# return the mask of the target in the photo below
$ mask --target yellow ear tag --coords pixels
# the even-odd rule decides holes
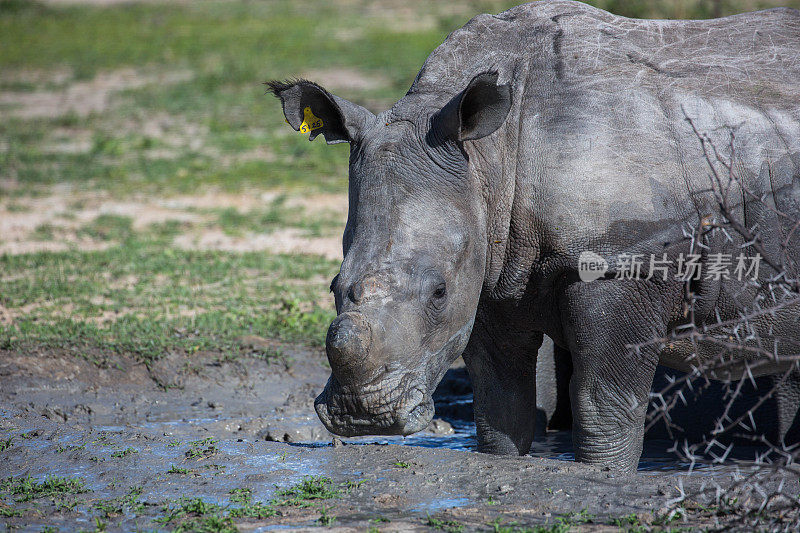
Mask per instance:
[[[306,133],[323,127],[323,120],[315,116],[312,112],[310,107],[304,107],[304,119],[300,126],[299,131],[302,133]]]

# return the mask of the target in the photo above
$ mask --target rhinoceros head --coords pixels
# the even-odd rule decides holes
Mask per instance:
[[[463,352],[470,335],[483,282],[486,259],[486,209],[479,178],[471,175],[463,142],[491,135],[504,121],[512,102],[509,85],[497,85],[497,74],[487,73],[476,76],[464,90],[442,105],[431,105],[431,99],[409,94],[388,111],[377,116],[362,107],[335,96],[310,81],[268,82],[270,90],[281,99],[287,122],[296,130],[309,133],[310,141],[321,133],[328,143],[350,142],[349,185],[349,215],[343,238],[344,261],[331,284],[338,315],[327,332],[326,349],[333,375],[314,404],[321,420],[331,432],[345,436],[372,434],[409,434],[426,428],[434,413],[432,393],[448,367]]]

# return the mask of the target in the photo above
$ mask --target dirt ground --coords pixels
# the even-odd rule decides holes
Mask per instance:
[[[42,251],[61,251],[76,247],[84,251],[106,248],[110,243],[93,241],[79,234],[80,227],[102,215],[128,216],[133,218],[133,230],[143,230],[150,224],[173,221],[191,224],[192,228],[177,236],[173,245],[178,248],[191,250],[254,251],[268,251],[272,253],[312,253],[333,259],[342,259],[341,238],[338,234],[330,236],[310,236],[298,228],[281,228],[265,233],[227,234],[211,223],[213,219],[208,215],[203,215],[202,210],[233,208],[242,213],[273,201],[277,193],[265,192],[259,195],[219,193],[193,196],[180,196],[164,199],[147,196],[135,198],[115,199],[106,193],[70,192],[59,191],[58,194],[13,198],[13,206],[23,212],[8,212],[9,201],[0,200],[0,253],[21,254]],[[303,210],[311,216],[330,215],[345,220],[347,212],[347,198],[345,194],[315,194],[292,197],[286,201],[287,208]],[[36,229],[44,225],[51,227],[55,233],[54,237],[44,238],[36,234]]]
[[[191,512],[165,522],[181,497],[190,495],[220,509],[230,508],[238,491],[247,490],[253,501],[271,502],[274,516],[236,520],[241,531],[318,528],[322,524],[343,531],[386,530],[496,530],[501,527],[536,526],[548,531],[585,530],[619,530],[619,516],[640,528],[672,513],[677,519],[670,527],[731,522],[736,512],[721,518],[714,504],[680,497],[710,486],[730,487],[747,469],[704,470],[690,475],[679,468],[627,476],[555,458],[490,456],[463,449],[475,445],[472,426],[438,420],[426,433],[410,438],[333,439],[317,421],[312,402],[329,375],[323,352],[281,344],[273,347],[283,355],[269,360],[246,356],[225,362],[213,353],[166,357],[149,367],[127,358],[108,359],[60,353],[0,353],[0,436],[9,444],[0,454],[0,479],[55,476],[83,479],[87,493],[16,505],[16,515],[5,519],[8,528],[39,532],[46,525],[64,531],[100,529],[116,530],[194,530],[197,524],[179,529]],[[309,477],[322,476],[340,491],[334,498],[292,504],[280,503],[280,493]],[[440,412],[453,414],[464,393],[459,371],[451,371],[437,394]],[[116,514],[103,507],[110,501],[122,502],[135,489],[139,495],[135,511],[123,505]],[[751,483],[740,491],[740,503],[758,503]],[[702,509],[684,521],[674,509]],[[760,481],[761,490],[788,482],[777,479]],[[253,337],[253,346],[267,341]]]

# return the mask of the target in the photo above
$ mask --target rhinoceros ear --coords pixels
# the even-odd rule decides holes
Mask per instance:
[[[464,91],[451,100],[433,120],[440,122],[437,127],[444,130],[445,135],[464,141],[479,139],[489,135],[498,129],[504,122],[512,104],[512,96],[510,84],[497,85],[498,76],[497,72],[485,72],[474,77]]]
[[[269,91],[281,100],[286,121],[297,131],[309,134],[309,141],[313,140],[322,132],[328,144],[351,142],[358,139],[367,122],[375,117],[371,112],[358,105],[333,95],[322,87],[310,81],[302,80],[284,81],[273,80],[265,83]]]

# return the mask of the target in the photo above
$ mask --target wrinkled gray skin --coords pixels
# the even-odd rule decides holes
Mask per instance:
[[[340,435],[408,434],[425,428],[433,413],[432,391],[449,365],[462,351],[473,381],[479,450],[497,454],[527,453],[533,437],[535,418],[535,362],[543,333],[571,352],[574,368],[570,386],[576,460],[634,470],[641,451],[645,409],[656,364],[687,370],[719,353],[714,346],[701,343],[696,350],[690,343],[652,344],[636,352],[625,347],[666,335],[692,318],[699,325],[734,318],[767,294],[735,282],[647,279],[647,265],[638,279],[615,279],[621,254],[665,254],[672,260],[691,251],[686,232],[717,211],[710,187],[708,164],[685,116],[710,138],[725,160],[731,155],[729,129],[735,129],[735,175],[757,195],[793,216],[800,215],[800,17],[795,10],[778,9],[708,21],[653,21],[624,19],[576,2],[556,1],[523,5],[495,16],[481,14],[451,36],[430,55],[406,96],[378,116],[307,81],[269,82],[293,128],[300,129],[305,106],[325,122],[309,136],[323,134],[328,142],[350,142],[349,216],[343,239],[344,260],[332,286],[338,313],[326,337],[332,375],[315,408],[326,428]],[[734,185],[735,215],[759,227],[766,247],[776,252],[792,225]],[[791,353],[798,348],[797,306],[755,321],[757,332],[772,347],[771,334],[781,338],[781,353]],[[605,278],[589,283],[578,280],[578,255],[587,249],[602,255],[611,265]],[[708,252],[737,253],[741,238],[730,241],[719,231],[702,237]],[[683,313],[687,289],[698,296],[694,315]],[[789,242],[788,257],[799,258],[798,231]],[[761,365],[753,373],[781,372],[786,365]],[[761,279],[774,274],[762,262]],[[729,373],[740,378],[743,366]]]

